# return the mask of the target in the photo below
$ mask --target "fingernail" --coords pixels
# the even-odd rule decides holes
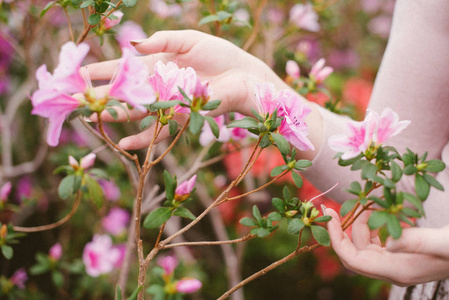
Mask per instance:
[[[321,204],[321,209],[324,217],[325,216],[327,215],[325,210],[328,209],[324,206],[326,205]]]
[[[89,123],[93,121],[89,118],[90,117],[85,116],[83,117],[84,121],[89,122]]]
[[[134,46],[142,43],[148,39],[134,39],[136,40],[131,40],[130,43]]]

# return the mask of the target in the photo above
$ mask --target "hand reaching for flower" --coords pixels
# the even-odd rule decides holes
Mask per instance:
[[[352,225],[352,240],[342,231],[340,219],[337,213],[331,209],[325,209],[326,214],[332,216],[332,220],[327,224],[332,246],[345,267],[361,275],[390,282],[396,285],[405,286],[426,282],[441,280],[449,277],[449,225],[439,229],[423,228],[410,228],[404,229],[401,237],[396,240],[389,238],[385,247],[382,246],[376,231],[370,231],[368,225],[369,212],[362,213]]]

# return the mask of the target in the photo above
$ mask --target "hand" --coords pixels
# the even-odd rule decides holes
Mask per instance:
[[[236,111],[247,115],[251,115],[250,108],[255,108],[253,101],[249,100],[253,82],[271,81],[280,89],[288,86],[264,63],[226,40],[193,30],[183,31],[165,31],[157,32],[149,38],[134,44],[137,50],[144,54],[152,54],[142,58],[151,71],[158,60],[166,61],[174,61],[181,67],[193,67],[201,78],[210,82],[213,92],[212,98],[222,100],[220,107],[210,115],[214,116],[231,111]],[[117,61],[109,61],[88,65],[87,69],[92,80],[109,80],[115,73]],[[126,150],[139,149],[149,145],[153,134],[152,128],[146,131],[123,139],[119,145]],[[143,117],[147,115],[134,110],[131,114],[132,121]],[[118,121],[126,121],[126,115],[120,111]],[[105,114],[105,121],[115,121],[110,118]]]
[[[423,228],[410,228],[404,229],[401,237],[396,240],[389,238],[385,247],[382,246],[376,231],[370,231],[367,224],[370,213],[366,212],[362,213],[352,226],[352,241],[342,230],[339,216],[333,209],[326,209],[325,214],[332,216],[332,220],[327,223],[332,246],[345,267],[357,273],[368,277],[387,281],[399,286],[406,286],[449,278],[449,225],[439,229]]]

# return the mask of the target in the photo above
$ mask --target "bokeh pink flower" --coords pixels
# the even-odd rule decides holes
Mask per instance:
[[[7,200],[11,192],[12,188],[12,183],[9,181],[8,180],[0,189],[0,201],[4,202],[5,201]]]
[[[157,262],[159,266],[160,266],[163,268],[164,272],[164,276],[171,276],[174,272],[178,264],[178,260],[173,256],[164,256],[159,258],[158,258]]]
[[[60,243],[56,243],[50,248],[49,253],[49,257],[55,261],[58,261],[62,256],[62,245]]]
[[[307,30],[312,32],[316,32],[320,30],[320,25],[318,22],[319,18],[313,7],[311,3],[305,4],[295,4],[290,10],[289,16],[291,22],[295,24],[298,28]]]
[[[85,245],[83,252],[83,260],[87,274],[92,277],[97,277],[103,274],[111,273],[115,267],[117,263],[122,257],[122,253],[120,249],[113,245],[111,237],[108,235],[94,235],[93,240]]]
[[[122,234],[126,229],[128,225],[130,220],[130,216],[129,212],[119,207],[113,207],[109,212],[107,216],[102,219],[102,226],[105,231],[115,236]]]
[[[187,293],[185,294],[193,293],[197,291],[202,287],[202,283],[198,279],[189,277],[187,278],[183,278],[176,283],[176,288],[177,292],[182,293]]]
[[[24,268],[19,268],[21,269],[16,270],[9,280],[12,284],[16,286],[20,289],[25,289],[25,283],[28,279],[27,273],[26,272]]]

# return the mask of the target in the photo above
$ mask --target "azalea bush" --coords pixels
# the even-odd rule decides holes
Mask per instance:
[[[93,299],[180,299],[191,297],[243,299],[243,287],[248,298],[289,296],[293,293],[306,299],[352,290],[357,299],[357,280],[345,275],[328,249],[330,242],[325,224],[331,218],[321,213],[321,205],[339,207],[314,188],[299,174],[313,165],[311,161],[297,158],[299,152],[316,149],[308,137],[309,130],[305,121],[311,109],[300,100],[300,95],[336,113],[350,115],[354,120],[347,123],[347,134],[330,138],[329,146],[336,151],[335,163],[359,173],[361,178],[347,187],[336,187],[337,179],[328,188],[346,188],[349,199],[340,207],[345,231],[364,210],[372,210],[369,226],[395,238],[400,237],[403,226],[413,226],[413,220],[424,216],[422,202],[427,199],[430,188],[443,189],[433,175],[446,167],[440,160],[427,160],[426,153],[400,152],[384,143],[410,124],[388,107],[380,114],[370,111],[363,117],[380,57],[367,50],[382,49],[385,45],[393,1],[364,0],[352,10],[343,9],[348,3],[313,1],[293,5],[289,2],[239,1],[117,1],[64,0],[47,2],[0,1],[0,111],[1,125],[0,214],[0,246],[2,255],[1,296],[10,299],[86,298]],[[155,61],[151,70],[141,60],[130,42],[145,38],[159,29],[187,28],[199,29],[230,40],[261,58],[278,72],[293,89],[277,90],[271,82],[259,82],[247,87],[257,106],[248,117],[234,112],[213,118],[209,115],[222,105],[207,82],[192,67],[180,68],[175,61]],[[118,58],[111,82],[92,81],[83,65]],[[139,151],[125,151],[117,141],[121,138],[150,129],[153,137],[148,147]],[[415,193],[402,191],[397,183],[405,176],[414,177]],[[370,32],[369,38],[362,31],[356,39],[340,29],[346,23]],[[364,293],[366,297],[377,296],[385,290],[373,283]],[[295,257],[302,267],[288,276],[283,273]],[[300,283],[310,287],[291,291]],[[351,48],[340,47],[351,40]],[[268,279],[258,278],[271,271]]]

